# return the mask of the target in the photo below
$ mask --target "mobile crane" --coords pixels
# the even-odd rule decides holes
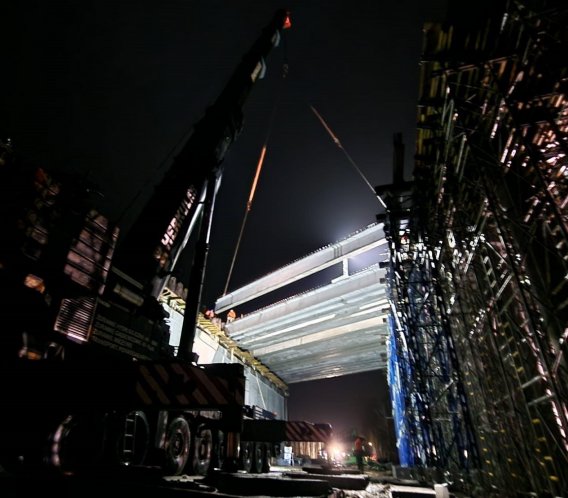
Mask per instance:
[[[192,350],[209,245],[209,234],[215,198],[221,180],[224,156],[243,128],[243,106],[254,84],[265,74],[265,59],[280,40],[281,31],[290,26],[289,12],[279,10],[244,57],[214,104],[208,108],[124,240],[119,240],[119,228],[90,206],[88,196],[42,169],[22,170],[3,153],[0,176],[3,188],[0,212],[0,303],[2,398],[4,407],[0,412],[0,465],[12,471],[43,466],[66,472],[101,466],[156,465],[168,474],[203,473],[214,467],[229,471],[240,469],[259,472],[266,469],[267,445],[255,445],[262,457],[256,460],[245,453],[252,448],[242,443],[245,379],[242,364],[198,365]],[[158,299],[189,237],[197,238],[180,344],[176,355],[169,343],[168,316]],[[269,433],[265,444],[273,443]]]

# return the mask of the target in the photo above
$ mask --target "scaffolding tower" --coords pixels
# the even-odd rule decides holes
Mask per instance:
[[[459,2],[450,2],[447,23],[426,25],[421,66],[414,186],[406,195],[392,188],[384,217],[391,255],[388,267],[392,325],[390,379],[402,463],[439,469],[467,487],[479,486],[502,497],[530,493],[568,497],[568,375],[566,359],[568,332],[568,73],[568,5],[563,0],[476,2],[476,11],[459,13]]]

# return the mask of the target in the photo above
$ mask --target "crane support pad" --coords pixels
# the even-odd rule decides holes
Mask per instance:
[[[360,475],[334,474],[297,473],[299,472],[293,473],[292,472],[283,474],[288,478],[295,479],[320,479],[329,483],[333,488],[353,490],[365,490],[370,482],[370,477],[364,474]]]
[[[202,481],[206,484],[212,486],[222,493],[229,493],[234,496],[269,496],[292,497],[325,497],[332,496],[332,488],[328,482],[322,479],[292,479],[285,476],[276,476],[265,475],[261,476],[245,474],[218,473],[207,477]]]
[[[153,361],[38,361],[20,360],[13,362],[5,362],[0,367],[0,375],[4,382],[2,390],[4,402],[13,406],[40,406],[44,404],[53,407],[79,408],[140,409],[151,407],[157,409],[196,408],[206,409],[240,407],[244,405],[245,378],[243,365],[237,364],[195,366],[175,360]]]

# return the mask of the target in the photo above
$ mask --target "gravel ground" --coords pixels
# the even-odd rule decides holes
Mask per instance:
[[[407,495],[413,498],[420,496],[426,498],[430,496],[435,497],[436,493],[434,489],[430,487],[419,486],[416,482],[411,485],[406,485],[401,482],[396,484],[388,482],[391,477],[390,472],[379,472],[371,470],[365,473],[369,476],[370,482],[364,491],[352,490],[342,490],[341,497],[350,498],[393,498],[393,496],[402,498]]]
[[[402,479],[398,480],[392,478],[392,473],[390,470],[386,471],[382,471],[371,469],[366,469],[364,473],[369,479],[369,483],[364,490],[335,489],[335,494],[333,498],[403,498],[407,496],[410,498],[415,498],[422,497],[426,498],[436,496],[436,491],[431,487],[420,486],[416,481],[406,481]],[[271,471],[287,473],[292,472],[302,472],[309,469],[309,467],[297,467],[293,468],[289,467],[272,467]],[[346,471],[354,471],[354,468],[345,468]]]

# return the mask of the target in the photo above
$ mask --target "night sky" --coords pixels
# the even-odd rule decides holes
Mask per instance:
[[[406,148],[406,179],[411,179],[422,28],[424,20],[441,18],[446,0],[348,1],[314,1],[235,0],[93,1],[86,0],[10,2],[2,7],[2,70],[0,100],[0,137],[10,138],[17,156],[39,166],[78,174],[98,187],[103,212],[121,225],[124,234],[172,159],[171,154],[219,94],[238,63],[279,7],[291,9],[292,26],[282,43],[268,56],[266,77],[255,86],[244,110],[244,130],[226,156],[223,182],[217,200],[203,303],[211,306],[226,286],[260,149],[268,137],[268,152],[254,201],[246,223],[229,286],[229,291],[372,223],[382,208],[372,191],[331,139],[310,108],[310,104],[322,115],[371,186],[392,182],[393,135],[401,131]],[[296,405],[305,404],[303,389],[293,387],[289,411],[316,417],[316,411],[299,412]],[[355,380],[365,390],[378,385],[376,372]],[[341,399],[342,386],[354,383],[350,377],[333,380],[333,392]],[[283,63],[288,65],[287,77],[283,79]]]

